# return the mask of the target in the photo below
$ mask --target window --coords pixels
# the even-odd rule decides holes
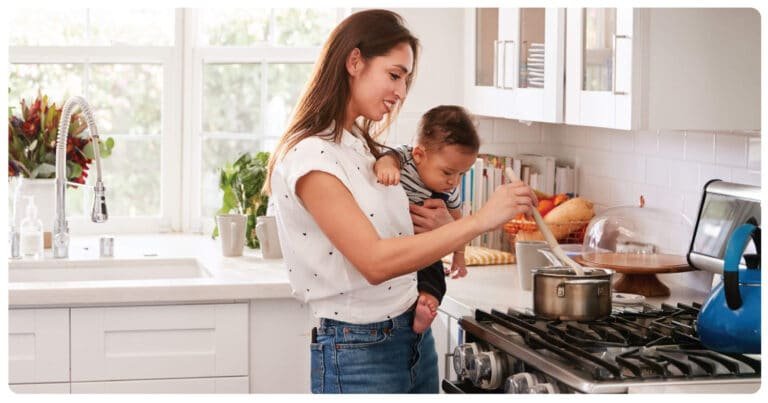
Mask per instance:
[[[101,162],[111,218],[106,225],[89,223],[89,192],[85,189],[67,190],[68,215],[73,234],[94,232],[209,231],[221,202],[218,169],[242,153],[273,149],[311,72],[312,66],[328,33],[349,11],[334,9],[210,9],[124,10],[82,9],[46,11],[11,10],[10,49],[9,106],[17,106],[20,99],[34,99],[39,87],[59,105],[72,95],[82,95],[92,105],[101,136],[116,139],[112,155]],[[92,164],[88,180],[95,178],[95,168]],[[40,27],[34,30],[20,29],[24,26]]]

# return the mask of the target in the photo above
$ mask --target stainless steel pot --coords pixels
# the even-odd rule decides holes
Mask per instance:
[[[594,320],[608,316],[611,312],[611,282],[613,271],[606,269],[584,268],[584,275],[577,275],[574,269],[567,267],[547,267],[532,270],[533,276],[533,307],[535,314],[549,319],[572,320]]]

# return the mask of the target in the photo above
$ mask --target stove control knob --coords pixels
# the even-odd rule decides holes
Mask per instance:
[[[490,352],[484,351],[476,355],[473,362],[474,364],[472,369],[469,373],[469,380],[476,386],[483,389],[495,389],[501,386],[502,381],[504,374],[502,355],[497,352]]]
[[[505,392],[511,394],[527,394],[532,393],[531,391],[538,383],[537,379],[532,373],[522,372],[509,377],[506,379],[505,388]]]
[[[469,375],[468,374],[472,367],[474,358],[480,351],[475,343],[467,343],[458,346],[454,349],[453,360],[454,371],[456,372],[459,380],[467,379]]]

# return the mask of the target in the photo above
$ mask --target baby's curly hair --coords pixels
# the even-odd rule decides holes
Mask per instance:
[[[442,105],[433,108],[426,112],[422,117],[419,123],[417,142],[422,145],[428,150],[439,150],[448,145],[457,145],[462,147],[467,153],[478,153],[480,145],[480,140],[471,116],[465,109],[460,106],[452,105]]]

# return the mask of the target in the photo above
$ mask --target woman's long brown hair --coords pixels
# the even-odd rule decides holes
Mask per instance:
[[[349,75],[346,66],[346,59],[355,48],[359,49],[364,60],[385,55],[400,43],[409,43],[413,52],[413,72],[406,77],[406,93],[410,88],[415,72],[418,56],[419,41],[404,25],[402,17],[396,13],[385,10],[366,10],[352,14],[340,23],[331,33],[324,45],[319,58],[314,67],[312,75],[296,107],[290,124],[280,139],[276,148],[269,159],[267,177],[262,191],[268,195],[271,191],[271,177],[276,163],[284,157],[285,153],[305,138],[322,134],[325,130],[333,126],[333,131],[326,136],[336,142],[340,141],[346,116],[346,107],[350,97]],[[355,123],[362,132],[369,149],[377,158],[380,154],[383,146],[374,140],[386,130],[402,105],[402,100],[396,110],[390,113],[379,123],[366,119],[360,119]]]

